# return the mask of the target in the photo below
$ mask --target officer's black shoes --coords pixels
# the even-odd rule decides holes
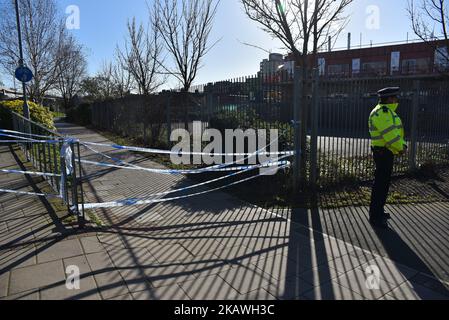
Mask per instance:
[[[374,219],[370,218],[369,221],[372,226],[379,229],[388,229],[388,224],[387,219]]]

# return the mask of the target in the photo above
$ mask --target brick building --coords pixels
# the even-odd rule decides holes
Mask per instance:
[[[445,41],[436,41],[430,44],[421,42],[379,46],[374,46],[366,48],[356,48],[348,50],[342,50],[317,53],[316,61],[312,61],[313,57],[311,55],[309,64],[314,64],[318,66],[320,76],[332,78],[363,77],[396,76],[419,75],[427,75],[438,74],[441,72],[449,72],[449,58],[447,46],[445,46]],[[291,72],[292,65],[286,64],[286,69]],[[291,55],[285,58],[285,62],[292,61]]]

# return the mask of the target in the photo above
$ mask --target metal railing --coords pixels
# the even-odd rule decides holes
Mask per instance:
[[[295,75],[285,72],[270,77],[252,76],[218,82],[192,88],[193,93],[189,94],[189,102],[178,93],[167,93],[148,98],[150,103],[145,104],[136,98],[118,100],[92,105],[93,125],[138,139],[143,137],[152,126],[163,128],[169,133],[170,129],[187,128],[193,134],[191,125],[193,121],[201,121],[204,128],[227,129],[245,128],[262,129],[279,129],[282,136],[280,150],[293,150],[299,130],[295,130],[295,114],[306,110],[306,121],[300,125],[306,126],[307,147],[300,152],[306,156],[306,168],[301,173],[311,185],[327,186],[356,181],[367,181],[373,179],[374,165],[370,148],[371,144],[368,127],[369,115],[378,102],[377,90],[390,86],[401,86],[400,106],[398,112],[404,124],[409,150],[407,155],[396,159],[394,173],[401,174],[430,162],[438,165],[449,164],[449,82],[447,78],[431,77],[392,77],[349,79],[328,79],[310,75],[305,102],[301,99],[302,81],[298,70]],[[150,118],[154,121],[149,127],[144,118]],[[164,139],[170,136],[163,133],[158,139]]]
[[[53,143],[28,143],[25,139],[23,143],[18,143],[26,158],[38,172],[49,174],[44,177],[54,191],[59,195],[66,206],[69,213],[77,216],[79,226],[83,227],[85,223],[84,199],[82,179],[82,172],[80,163],[80,146],[78,141],[68,139],[56,132],[22,116],[9,110],[8,111],[11,116],[11,129],[22,134],[26,138],[37,140],[46,140],[53,141]],[[66,158],[60,153],[65,143],[68,145],[71,151],[71,156]],[[67,161],[69,161],[73,170],[69,173],[67,169]]]

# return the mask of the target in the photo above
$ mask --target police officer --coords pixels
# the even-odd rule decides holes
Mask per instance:
[[[402,122],[396,112],[399,105],[398,101],[399,87],[390,87],[378,91],[379,103],[374,109],[370,115],[369,120],[369,125],[372,144],[372,149],[376,168],[375,173],[375,180],[372,192],[370,211],[370,223],[377,228],[388,228],[388,220],[391,219],[391,215],[385,212],[384,208],[387,199],[390,186],[394,160],[394,156],[401,156],[405,154],[407,147],[404,138],[404,131]]]

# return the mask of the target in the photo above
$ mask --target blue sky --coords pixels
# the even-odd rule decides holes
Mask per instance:
[[[239,41],[252,43],[272,51],[284,53],[280,48],[280,43],[272,39],[259,28],[257,23],[250,20],[245,16],[239,0],[222,0],[218,12],[211,40],[222,39],[213,49],[203,61],[204,66],[200,71],[195,84],[197,84],[254,74],[258,71],[260,62],[266,55],[263,51],[243,45]],[[147,21],[147,6],[145,0],[57,0],[63,13],[68,5],[77,5],[80,10],[80,29],[71,31],[87,49],[89,71],[92,75],[99,69],[103,61],[109,61],[113,58],[116,45],[123,42],[126,31],[126,23],[129,18],[136,17],[138,21]],[[408,0],[355,0],[353,4],[348,11],[351,17],[346,33],[341,35],[336,47],[346,46],[347,32],[352,32],[353,44],[359,44],[361,32],[364,44],[394,41],[406,39],[408,31],[413,39],[405,9]],[[376,5],[380,11],[380,18],[379,29],[375,30],[366,29],[366,20],[370,17],[366,11],[369,5]]]

